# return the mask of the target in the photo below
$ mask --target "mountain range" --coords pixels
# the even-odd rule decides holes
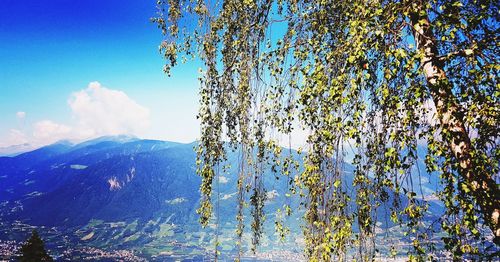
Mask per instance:
[[[199,187],[201,180],[195,173],[195,143],[187,144],[155,140],[146,140],[125,136],[100,138],[76,144],[64,141],[13,156],[0,157],[0,260],[2,243],[11,243],[14,247],[26,239],[32,228],[37,228],[45,239],[49,250],[54,257],[62,261],[92,258],[100,261],[126,260],[134,261],[142,259],[167,261],[179,259],[188,260],[198,260],[212,256],[217,234],[222,254],[230,257],[236,255],[235,238],[237,203],[236,182],[237,153],[229,153],[228,161],[232,166],[227,173],[220,175],[215,195],[219,198],[215,217],[206,229],[200,227],[196,211],[200,198]],[[276,175],[268,168],[264,173],[264,186],[267,192],[265,228],[261,246],[258,250],[264,258],[281,260],[302,259],[303,239],[301,233],[301,217],[303,213],[298,197],[286,197],[289,181],[285,179],[275,179]],[[282,240],[274,233],[275,211],[286,203],[291,204],[295,211],[292,216],[285,218],[291,230],[286,239]],[[251,238],[247,224],[243,238],[245,251],[250,257]],[[345,164],[345,181],[352,181],[352,166]],[[439,214],[441,207],[435,203],[431,207],[431,213]],[[13,259],[13,253],[3,251],[3,259]],[[434,189],[430,181],[424,190],[431,193]],[[297,152],[291,151],[295,159],[302,159]],[[250,212],[247,208],[245,215],[249,221]]]
[[[204,256],[212,253],[216,226],[212,222],[207,229],[201,229],[196,212],[200,197],[198,190],[201,180],[195,173],[195,143],[186,144],[154,140],[142,140],[132,137],[120,136],[116,137],[103,137],[77,144],[63,141],[11,157],[0,157],[0,241],[23,241],[34,226],[39,229],[57,258],[73,260],[73,255],[64,255],[64,251],[75,246],[99,248],[103,250],[132,250],[141,257],[152,258],[165,256],[173,259],[178,256],[185,258]],[[233,167],[228,174],[219,176],[219,226],[221,249],[230,254],[235,253],[234,238],[236,207],[236,180]],[[285,195],[287,184],[286,180],[275,180],[270,173],[265,182],[269,197],[266,209],[270,212],[285,203]],[[272,235],[264,240],[264,248],[272,249],[271,242],[278,240]],[[274,232],[274,220],[270,218],[266,225],[268,232]],[[287,243],[300,253],[300,245]],[[250,236],[246,233],[244,239],[250,244]],[[234,162],[237,158],[235,154],[228,157]],[[300,229],[296,225],[295,233],[300,234]]]

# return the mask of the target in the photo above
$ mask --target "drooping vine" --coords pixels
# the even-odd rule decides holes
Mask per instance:
[[[500,136],[499,45],[499,5],[497,1],[384,1],[233,0],[217,1],[159,0],[156,21],[166,38],[159,47],[166,60],[166,73],[183,56],[183,60],[196,56],[204,63],[201,80],[199,117],[201,124],[201,135],[197,151],[197,170],[202,179],[199,214],[202,225],[207,225],[212,215],[212,193],[216,166],[225,162],[228,150],[239,151],[238,183],[237,244],[242,255],[241,238],[245,228],[244,209],[250,203],[252,218],[251,224],[253,251],[257,247],[264,231],[266,191],[262,177],[268,167],[288,178],[291,193],[301,198],[306,210],[304,217],[305,252],[311,261],[345,260],[351,258],[367,261],[381,255],[381,235],[388,236],[396,226],[403,235],[395,236],[408,244],[405,253],[410,260],[418,261],[448,256],[456,259],[466,256],[478,259],[496,252],[500,239],[499,144]],[[284,156],[281,147],[287,140],[282,138],[303,139],[306,145],[302,167],[297,165],[291,154]],[[287,204],[278,212],[275,224],[280,235],[288,231],[282,223],[284,214],[291,213]],[[437,200],[444,206],[444,213],[434,217],[428,212]],[[433,193],[423,190],[425,180],[440,181]],[[301,127],[309,132],[308,137],[294,137],[294,131]],[[386,252],[391,256],[404,255],[392,245]],[[346,170],[346,160],[354,166],[352,170]],[[444,247],[448,252],[440,252],[436,245]]]

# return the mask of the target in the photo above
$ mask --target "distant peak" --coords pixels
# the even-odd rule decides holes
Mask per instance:
[[[15,156],[22,153],[32,150],[33,150],[34,147],[31,144],[27,143],[22,143],[24,144],[13,145],[5,147],[0,148],[0,156]]]
[[[63,145],[72,146],[75,144],[71,141],[66,139],[62,140],[60,140],[52,144],[53,145]]]
[[[88,141],[96,141],[101,142],[99,141],[103,141],[122,142],[120,143],[128,142],[132,141],[139,140],[139,138],[133,135],[123,134],[119,134],[121,135],[114,135],[102,136]]]

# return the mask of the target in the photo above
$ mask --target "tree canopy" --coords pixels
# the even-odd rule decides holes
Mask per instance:
[[[33,230],[31,236],[21,248],[20,253],[19,262],[31,262],[50,261],[54,261],[47,253],[45,249],[43,241],[36,230]]]
[[[159,0],[156,22],[166,38],[159,47],[167,62],[164,69],[166,73],[181,60],[199,57],[204,63],[200,77],[200,106],[201,136],[198,149],[198,173],[202,178],[200,220],[206,226],[212,214],[212,192],[219,170],[224,169],[226,150],[239,150],[241,154],[238,178],[240,209],[244,208],[248,191],[253,218],[252,227],[254,244],[258,245],[261,233],[265,190],[262,184],[263,165],[269,165],[290,180],[290,193],[300,195],[306,208],[304,234],[306,242],[306,253],[311,260],[346,259],[351,256],[362,260],[374,258],[377,251],[377,209],[389,205],[391,222],[401,226],[411,246],[406,251],[410,260],[421,260],[444,256],[477,258],[491,255],[500,245],[500,209],[499,174],[500,144],[499,21],[499,1],[385,0],[321,1],[275,0],[235,0],[215,1]],[[299,126],[310,132],[305,142],[303,168],[294,158],[282,156],[280,144],[291,138]],[[427,195],[420,191],[423,180],[416,176],[419,161],[424,161],[428,176],[439,177],[440,186],[435,194]],[[430,225],[425,222],[430,198],[437,198],[446,208],[441,218]],[[341,166],[348,154],[355,168],[353,182],[348,184]],[[240,211],[238,217],[240,225],[236,233],[241,238],[244,214]],[[445,254],[436,250],[436,238],[449,252]],[[283,230],[284,226],[277,222],[277,230]],[[286,214],[292,211],[285,205]]]

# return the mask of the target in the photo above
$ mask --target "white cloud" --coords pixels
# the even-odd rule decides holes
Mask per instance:
[[[20,111],[16,113],[16,117],[19,119],[24,119],[26,115],[26,113],[22,111]]]
[[[48,144],[64,139],[68,139],[73,138],[73,135],[71,134],[72,128],[63,124],[59,124],[48,120],[44,120],[38,122],[34,124],[33,137],[36,142],[43,144]]]
[[[26,135],[20,130],[16,129],[10,129],[6,139],[4,140],[7,142],[1,143],[0,142],[0,147],[6,147],[15,145],[19,145],[23,144],[28,143],[28,139]]]
[[[224,194],[221,199],[222,200],[226,200],[231,198],[237,194],[237,192],[233,192],[235,193],[228,194]]]
[[[140,105],[122,91],[110,89],[102,86],[99,82],[91,82],[85,89],[72,93],[67,102],[71,110],[72,122],[68,123],[58,123],[48,119],[35,122],[28,130],[20,129],[11,129],[9,133],[2,139],[3,143],[0,142],[0,146],[4,147],[7,146],[28,143],[35,147],[50,144],[63,139],[78,140],[91,139],[99,136],[124,134],[141,136],[149,129],[150,123],[150,110]],[[25,112],[21,111],[16,113],[17,119],[21,121],[24,127]]]
[[[229,179],[228,178],[223,176],[219,176],[219,181],[221,184],[225,184],[229,182]]]
[[[70,107],[74,118],[77,122],[75,132],[78,132],[77,137],[84,138],[105,135],[130,134],[139,135],[143,134],[150,126],[150,111],[127,96],[124,92],[103,87],[99,82],[91,82],[86,89],[73,93],[68,101]]]

